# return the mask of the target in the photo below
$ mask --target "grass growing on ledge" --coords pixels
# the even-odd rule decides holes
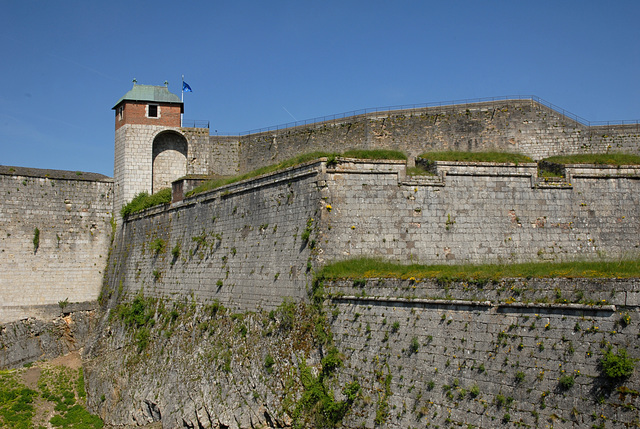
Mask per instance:
[[[458,280],[494,279],[509,278],[552,278],[556,277],[567,278],[627,278],[640,277],[640,260],[633,260],[608,262],[527,263],[506,265],[403,265],[383,260],[367,258],[361,258],[331,263],[321,270],[320,275],[325,279],[350,278],[432,278]]]
[[[389,150],[347,150],[349,151],[343,152],[341,156],[347,158],[368,159],[372,159],[397,160],[407,160],[407,156],[403,153],[399,151]]]
[[[300,155],[273,165],[263,167],[241,175],[230,177],[215,179],[204,183],[190,191],[185,196],[187,197],[234,183],[294,166],[321,158],[326,157],[331,161],[335,162],[335,158],[339,156],[364,159],[380,159],[405,160],[408,158],[402,153],[397,151],[385,150],[350,150],[340,154],[338,153],[318,151]]]
[[[544,161],[561,164],[592,164],[616,166],[627,165],[640,165],[640,156],[628,154],[575,154],[577,155],[556,156],[550,157],[543,160]]]
[[[437,174],[422,167],[417,165],[418,166],[412,167],[407,167],[406,171],[407,175],[412,176],[437,176]]]
[[[142,192],[136,195],[129,203],[122,207],[120,213],[123,218],[131,214],[136,213],[156,205],[171,203],[172,193],[170,188],[165,188],[150,196],[147,192]]]
[[[431,161],[447,161],[470,162],[482,162],[505,163],[511,163],[515,164],[524,163],[529,163],[534,162],[532,159],[524,155],[516,153],[496,152],[468,152],[446,151],[444,152],[429,152],[421,154],[419,157]]]

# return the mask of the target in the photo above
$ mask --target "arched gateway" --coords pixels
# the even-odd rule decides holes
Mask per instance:
[[[186,175],[187,169],[186,165],[187,161],[188,146],[187,141],[184,136],[174,131],[163,131],[157,135],[153,141],[152,158],[152,192],[154,193],[162,189],[171,187],[171,182],[181,177]]]

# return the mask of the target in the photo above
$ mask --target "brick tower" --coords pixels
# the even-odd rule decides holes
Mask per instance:
[[[167,83],[163,86],[140,85],[134,80],[133,88],[124,95],[113,107],[115,113],[114,212],[119,212],[120,208],[137,194],[144,191],[152,194],[163,188],[171,187],[172,181],[186,174],[187,162],[188,144],[181,128],[181,115],[184,111],[184,106],[179,97],[168,90]]]

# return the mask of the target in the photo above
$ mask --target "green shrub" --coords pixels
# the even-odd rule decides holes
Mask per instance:
[[[469,394],[473,397],[475,398],[476,397],[479,395],[480,391],[478,384],[474,384],[470,389]]]
[[[606,377],[612,380],[621,380],[629,377],[633,372],[635,363],[635,359],[628,357],[626,349],[620,347],[617,352],[613,353],[610,347],[605,353],[603,357],[601,358],[600,363],[603,373]]]
[[[311,233],[313,229],[313,219],[309,218],[307,221],[306,227],[301,236],[302,241],[306,242],[309,240]]]
[[[58,301],[58,306],[59,304],[60,309],[64,311],[64,309],[68,306],[69,302],[68,297],[64,300]]]
[[[166,251],[166,242],[162,239],[160,238],[156,238],[150,245],[150,250],[156,255],[163,253]]]
[[[343,358],[338,351],[336,347],[331,347],[327,353],[323,358],[321,362],[322,364],[322,373],[326,376],[334,372],[338,368],[342,366],[343,362]]]
[[[279,316],[280,322],[279,327],[284,331],[289,331],[294,327],[296,318],[296,306],[294,302],[290,299],[285,298],[280,306],[276,310],[277,315]]]
[[[136,195],[129,203],[122,207],[120,213],[123,218],[151,207],[162,204],[167,204],[171,202],[171,189],[165,188],[150,196],[147,192],[142,192]]]
[[[410,354],[414,354],[417,353],[420,344],[419,343],[417,337],[413,337],[410,344],[409,350]]]
[[[325,369],[323,364],[323,370],[317,377],[313,375],[310,369],[303,360],[300,366],[300,377],[304,390],[293,412],[294,427],[309,427],[328,428],[337,427],[339,423],[346,414],[360,389],[359,384],[355,381],[345,386],[343,392],[347,398],[345,401],[336,401],[331,391],[323,383],[323,377],[325,373]],[[311,421],[304,417],[303,411],[306,411]]]
[[[176,259],[179,257],[181,249],[180,243],[177,243],[173,248],[171,252],[173,258]]]
[[[40,232],[39,228],[36,227],[34,230],[33,244],[34,250],[34,254],[38,250],[40,242]]]
[[[153,323],[153,317],[155,313],[154,301],[150,298],[145,298],[140,292],[132,302],[119,304],[114,310],[114,315],[122,321],[123,321],[126,326],[134,328],[139,328],[151,323]]]
[[[574,385],[575,381],[573,375],[564,375],[559,378],[559,385],[562,390],[569,390]]]
[[[264,364],[265,370],[266,368],[267,373],[271,374],[273,370],[273,366],[275,365],[275,361],[271,355],[269,354],[267,354],[265,358]]]

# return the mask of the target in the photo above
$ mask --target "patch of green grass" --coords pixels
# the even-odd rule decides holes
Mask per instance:
[[[572,155],[554,156],[544,159],[543,161],[551,162],[561,164],[592,164],[618,166],[625,165],[640,165],[640,156],[628,154],[619,154],[580,154]]]
[[[535,162],[532,159],[524,155],[516,153],[496,152],[469,152],[447,151],[441,152],[429,152],[421,154],[419,158],[431,161],[447,161],[470,162],[482,162],[505,163],[514,163],[514,164]]]
[[[434,172],[427,169],[419,165],[414,166],[416,167],[407,167],[406,171],[407,175],[412,176],[437,176]]]
[[[69,368],[59,367],[43,370],[42,374],[38,382],[38,387],[41,392],[42,399],[55,403],[55,415],[50,418],[49,422],[53,427],[68,428],[99,429],[103,427],[103,422],[98,416],[90,414],[86,409],[83,402],[86,395],[84,388],[84,380],[82,370],[77,372]]]
[[[231,177],[219,178],[208,181],[195,188],[187,193],[186,196],[187,197],[214,189],[223,186],[269,173],[294,166],[320,158],[325,157],[335,157],[336,154],[329,152],[322,152],[319,151],[300,155],[273,165],[263,167],[241,175]]]
[[[123,218],[131,214],[136,213],[151,207],[162,204],[167,204],[171,202],[171,189],[167,188],[150,195],[146,192],[142,192],[136,195],[129,203],[122,207],[120,213]]]
[[[376,150],[350,150],[343,152],[341,156],[348,158],[366,159],[391,160],[407,160],[407,156],[403,153],[399,151],[378,149]]]
[[[640,277],[640,260],[632,260],[609,262],[572,262],[556,263],[546,262],[503,265],[423,265],[414,264],[403,265],[379,259],[369,258],[356,258],[349,260],[329,263],[322,269],[321,274],[324,278],[330,279],[345,278],[399,278],[406,279],[411,277],[420,278],[434,278],[446,281],[459,280],[481,282],[488,280],[497,280],[503,278],[600,278],[629,278]]]
[[[328,164],[334,165],[338,156],[363,159],[380,159],[405,160],[408,158],[402,152],[387,150],[350,150],[341,154],[329,152],[318,151],[299,155],[293,158],[285,160],[279,163],[268,166],[262,167],[253,171],[237,176],[213,179],[204,183],[190,191],[185,195],[188,197],[227,185],[284,169],[315,160],[324,157],[328,158]]]
[[[28,428],[32,427],[31,421],[35,414],[35,409],[33,404],[34,398],[38,396],[35,390],[29,389],[17,380],[17,373],[10,371],[0,371],[0,427],[24,428]]]

